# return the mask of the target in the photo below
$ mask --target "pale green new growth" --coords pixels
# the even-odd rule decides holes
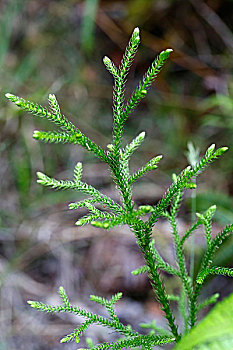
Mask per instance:
[[[172,51],[168,49],[161,52],[153,62],[129,98],[125,102],[125,86],[128,73],[138,48],[140,40],[139,29],[135,28],[118,68],[106,55],[103,60],[105,66],[112,75],[114,80],[113,103],[113,126],[112,139],[104,150],[85,135],[62,114],[55,95],[49,94],[49,109],[23,99],[8,93],[6,97],[22,109],[42,118],[49,120],[57,126],[58,130],[45,132],[36,130],[33,134],[34,138],[40,141],[54,143],[69,143],[78,145],[83,147],[108,165],[113,179],[119,192],[120,198],[116,201],[105,195],[82,179],[82,162],[77,162],[72,180],[57,180],[38,171],[37,175],[39,184],[58,190],[72,190],[80,192],[89,198],[69,204],[69,210],[86,208],[88,212],[76,222],[77,227],[90,223],[96,227],[107,229],[124,224],[129,226],[136,240],[146,264],[132,271],[132,275],[147,274],[155,296],[168,323],[169,331],[159,328],[153,323],[141,326],[152,330],[149,335],[143,335],[120,322],[115,309],[115,304],[122,298],[122,293],[115,294],[110,300],[92,295],[91,300],[105,307],[109,317],[104,317],[72,305],[64,289],[60,287],[59,292],[63,305],[53,306],[33,301],[29,301],[30,306],[38,310],[51,313],[67,312],[81,316],[85,319],[82,324],[60,340],[62,344],[72,341],[79,342],[79,337],[93,324],[102,325],[120,334],[123,338],[115,342],[91,345],[92,349],[113,349],[134,348],[138,347],[150,350],[155,346],[179,341],[196,323],[198,311],[202,308],[217,301],[217,293],[199,304],[198,299],[203,283],[207,276],[217,274],[233,276],[233,269],[224,267],[212,267],[213,254],[233,231],[233,224],[226,227],[213,238],[212,233],[212,219],[216,210],[216,205],[211,206],[205,213],[197,213],[197,220],[183,233],[178,233],[177,216],[186,190],[196,188],[195,179],[201,173],[215,160],[227,151],[227,147],[216,149],[214,144],[209,147],[203,157],[198,162],[199,152],[195,156],[195,160],[178,175],[173,175],[171,184],[160,200],[154,205],[137,206],[134,200],[133,184],[148,172],[156,169],[162,156],[156,156],[132,174],[129,167],[129,162],[134,153],[145,139],[146,133],[142,132],[130,142],[122,147],[124,125],[130,115],[144,97]],[[197,277],[191,277],[184,252],[184,244],[200,225],[204,228],[206,240],[206,251],[203,256]],[[172,265],[163,259],[152,237],[152,229],[160,217],[166,218],[170,223],[175,255],[175,261]],[[167,294],[162,277],[163,272],[171,275],[180,280],[181,287],[180,295],[171,295]],[[183,323],[179,329],[169,301],[178,302],[178,307]]]

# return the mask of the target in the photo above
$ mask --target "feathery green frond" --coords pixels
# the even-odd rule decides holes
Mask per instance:
[[[180,272],[167,263],[165,262],[161,263],[163,262],[158,262],[156,265],[156,267],[163,271],[168,273],[172,275],[176,275],[176,276],[180,277]]]
[[[179,209],[181,205],[183,196],[183,191],[177,191],[177,193],[174,197],[172,201],[171,206],[170,212],[171,218],[175,218],[173,219],[175,220],[178,214]]]
[[[82,167],[82,163],[80,162],[78,162],[75,167],[74,170],[74,181],[77,182],[81,180],[82,176],[82,171],[83,171]]]
[[[111,299],[109,300],[106,299],[98,296],[92,295],[90,296],[90,300],[91,300],[106,307],[107,310],[109,314],[111,319],[115,320],[118,319],[117,314],[116,316],[116,311],[114,310],[114,306],[116,302],[117,302],[121,299],[122,295],[122,293],[115,293],[117,294],[113,295]]]
[[[160,155],[150,160],[146,165],[142,167],[131,176],[130,181],[129,179],[130,184],[132,184],[141,177],[145,175],[148,172],[157,168],[157,166],[156,164],[162,159],[162,155]]]
[[[111,299],[111,301],[110,299],[111,304],[115,304],[122,298],[123,294],[122,292],[117,292],[119,293],[114,294]]]
[[[170,54],[173,50],[171,49],[165,49],[167,50],[161,52],[158,56],[153,62],[151,66],[148,70],[143,77],[142,81],[139,84],[135,90],[131,95],[126,104],[122,117],[121,118],[123,124],[127,119],[130,113],[136,108],[139,103],[146,95],[150,86],[151,86],[154,80],[164,65]]]
[[[139,29],[137,26],[133,31],[132,35],[126,48],[122,59],[118,70],[120,75],[122,79],[125,79],[127,75],[132,64],[134,58],[136,54],[140,41]]]
[[[229,224],[231,225],[227,225],[223,230],[218,233],[212,241],[210,249],[210,253],[206,254],[209,255],[209,258],[212,258],[213,254],[215,251],[215,250],[219,248],[220,246],[226,239],[232,232],[233,234],[233,224]]]
[[[53,94],[49,94],[48,99],[50,107],[50,108],[53,113],[54,114],[60,117],[61,119],[62,117],[62,116],[58,102],[55,95]]]
[[[55,131],[47,132],[35,130],[33,134],[33,138],[40,141],[52,143],[64,143],[75,144],[79,144],[79,140],[82,138],[82,134],[80,133],[78,133],[70,134],[66,132],[62,132],[60,133]]]
[[[37,173],[38,183],[57,190],[75,190],[89,197],[69,204],[69,209],[86,208],[87,213],[76,222],[77,227],[89,224],[104,229],[126,224],[135,236],[139,248],[146,264],[131,272],[135,276],[146,272],[155,297],[167,321],[170,331],[163,330],[153,322],[143,327],[151,329],[150,335],[143,335],[132,329],[130,325],[126,326],[120,322],[115,310],[115,304],[122,297],[122,293],[118,293],[107,299],[93,295],[89,298],[107,309],[108,316],[104,317],[72,305],[63,287],[59,287],[59,294],[64,304],[55,306],[33,301],[27,302],[35,309],[49,313],[69,313],[83,317],[84,321],[70,333],[61,339],[61,343],[67,343],[71,341],[79,342],[79,337],[93,324],[100,325],[120,334],[122,338],[115,342],[103,343],[95,346],[91,341],[90,347],[95,350],[134,348],[139,347],[143,350],[151,350],[155,346],[179,341],[195,324],[199,309],[217,301],[218,295],[216,294],[198,304],[198,298],[205,278],[210,274],[221,274],[233,277],[233,268],[219,267],[211,267],[215,252],[226,239],[233,230],[233,224],[226,227],[212,239],[212,218],[216,209],[215,205],[211,207],[202,214],[197,213],[197,220],[181,235],[178,229],[177,218],[185,190],[196,188],[196,177],[200,174],[216,159],[226,152],[227,147],[223,147],[216,150],[214,144],[209,147],[203,156],[199,161],[199,151],[189,144],[189,159],[192,166],[188,166],[178,175],[173,174],[171,185],[156,205],[146,205],[138,206],[134,199],[134,182],[151,170],[155,170],[162,156],[156,156],[132,174],[130,170],[130,158],[146,138],[144,130],[123,148],[122,144],[124,124],[129,116],[139,103],[147,94],[149,88],[171,53],[171,49],[163,50],[154,61],[126,102],[125,97],[126,79],[137,51],[140,40],[139,29],[135,27],[124,54],[119,67],[115,66],[111,59],[105,56],[103,61],[107,69],[112,75],[114,79],[113,98],[113,125],[112,138],[107,145],[106,151],[99,146],[85,135],[62,114],[55,95],[49,94],[49,109],[11,94],[5,96],[20,108],[42,118],[50,121],[58,127],[59,131],[34,131],[33,137],[38,140],[51,143],[66,143],[78,145],[83,147],[108,165],[113,181],[120,196],[119,204],[94,187],[82,181],[82,163],[78,161],[74,169],[73,180],[59,180],[50,177],[40,172]],[[188,272],[184,250],[184,243],[201,224],[204,228],[207,244],[196,279]],[[169,221],[172,229],[172,238],[174,247],[176,268],[164,260],[152,239],[153,227],[160,217]],[[180,280],[180,296],[168,294],[162,276],[163,272],[173,275]],[[169,301],[178,302],[178,310],[183,321],[183,326],[178,326]]]
[[[108,218],[107,220],[101,220],[103,221],[97,220],[91,221],[91,225],[95,227],[106,229],[108,229],[112,228],[116,226],[122,225],[127,223],[125,215],[122,215],[118,216],[112,216],[112,218]]]
[[[216,145],[211,145],[207,150],[203,158],[193,167],[189,166],[182,171],[180,175],[177,176],[177,180],[171,185],[157,205],[154,208],[154,210],[148,222],[149,226],[153,226],[162,211],[167,208],[175,194],[180,190],[184,189],[189,180],[195,177],[204,171],[208,165],[228,150],[227,146],[218,149],[214,151]]]
[[[212,235],[212,229],[211,220],[216,210],[216,205],[214,205],[210,207],[204,214],[196,213],[196,215],[199,219],[199,220],[205,228],[206,237],[207,245],[209,246],[211,245]]]
[[[108,71],[112,74],[115,79],[119,78],[118,77],[118,72],[116,67],[112,61],[111,61],[109,57],[105,56],[103,59],[103,63],[104,63]]]
[[[32,308],[48,313],[61,313],[65,312],[81,316],[87,320],[92,321],[92,323],[98,324],[108,328],[113,329],[117,332],[126,336],[133,337],[137,336],[138,334],[139,333],[126,326],[125,326],[118,320],[111,320],[99,315],[93,313],[86,310],[82,308],[77,307],[71,304],[68,306],[63,305],[65,306],[60,305],[56,306],[50,305],[46,305],[46,304],[34,301],[28,301],[28,303]]]
[[[124,98],[125,86],[126,78],[138,48],[140,42],[139,29],[135,28],[129,41],[129,43],[126,49],[117,72],[117,76],[114,76],[115,80],[114,90],[113,95],[113,118],[114,122],[113,129],[113,138],[114,150],[116,156],[119,150],[122,134],[122,125],[121,121],[124,110]]]
[[[97,209],[93,204],[87,202],[86,205],[87,209],[92,213],[96,215],[97,217],[105,219],[111,219],[116,217],[112,214],[108,213],[108,212]]]
[[[69,334],[63,337],[60,341],[60,343],[68,343],[74,340],[75,340],[76,343],[79,343],[80,340],[79,337],[80,336],[86,331],[88,327],[94,323],[94,321],[92,320],[88,320],[84,322],[79,326],[79,327],[75,329]]]
[[[98,219],[98,215],[92,214],[88,214],[90,215],[86,215],[82,217],[77,221],[75,223],[76,226],[83,226],[90,223],[94,220]]]
[[[131,270],[131,274],[136,276],[141,274],[148,273],[149,271],[148,267],[146,266],[142,266],[138,268],[132,271]]]
[[[7,93],[6,97],[21,109],[29,112],[36,116],[38,116],[42,118],[44,118],[54,123],[62,129],[62,130],[73,133],[78,133],[79,131],[70,121],[60,114],[60,110],[58,114],[55,114],[47,109],[47,108],[43,107],[38,104],[31,102],[17,96]]]
[[[62,286],[60,287],[59,288],[59,294],[63,302],[66,307],[69,307],[70,305],[69,299],[64,288]]]
[[[122,160],[123,162],[129,159],[130,159],[131,155],[135,152],[144,140],[146,135],[144,131],[142,131],[135,139],[134,138],[130,144],[126,145],[124,152],[123,150]]]
[[[202,259],[199,273],[200,273],[207,268],[209,268],[212,262],[213,256],[215,252],[221,245],[232,232],[233,234],[233,224],[226,226],[222,231],[218,233],[212,241],[210,245],[206,251]]]
[[[104,306],[107,310],[109,314],[111,319],[115,320],[118,319],[115,311],[112,304],[107,300],[104,298],[99,297],[92,295],[90,296],[90,300],[91,300],[95,302]]]
[[[109,349],[118,350],[127,348],[144,347],[147,349],[151,349],[153,347],[157,345],[162,345],[174,342],[175,338],[166,336],[143,335],[142,335],[139,335],[133,338],[132,338],[120,340],[116,342],[108,343],[104,343],[93,347],[92,350],[96,350]]]
[[[86,207],[86,203],[95,203],[97,202],[96,198],[88,198],[88,199],[77,202],[70,203],[68,206],[70,210],[80,209],[81,208]]]
[[[104,306],[108,305],[109,303],[110,302],[106,299],[102,297],[94,295],[90,295],[90,300],[96,302],[94,303],[100,304]]]
[[[211,267],[213,268],[208,268],[200,272],[197,277],[197,283],[202,284],[207,276],[211,274],[221,275],[230,276],[228,277],[233,277],[233,268],[219,267]]]
[[[154,240],[153,239],[150,243],[150,248],[152,255],[154,258],[156,263],[156,267],[168,273],[173,275],[180,276],[180,274],[178,270],[177,270],[166,262],[163,259],[156,249]]]
[[[44,186],[50,187],[54,189],[67,190],[76,190],[84,194],[89,195],[90,195],[96,199],[96,202],[98,202],[102,203],[107,207],[119,213],[123,213],[123,210],[120,205],[119,205],[112,200],[112,199],[101,193],[96,189],[92,186],[85,183],[81,181],[77,181],[75,182],[67,180],[58,180],[51,178],[44,174],[40,172],[37,172],[37,176],[38,178],[37,182],[43,185]]]
[[[200,220],[197,220],[191,227],[187,229],[185,233],[183,235],[180,241],[181,247],[183,246],[185,242],[191,235],[201,224]]]
[[[34,137],[41,137],[43,141],[50,142],[64,142],[73,143],[77,143],[81,146],[85,148],[89,151],[95,154],[97,157],[106,162],[108,162],[108,158],[105,152],[102,148],[97,145],[87,137],[75,126],[64,116],[60,114],[60,109],[57,109],[54,103],[52,112],[46,108],[32,102],[26,100],[17,96],[8,93],[6,96],[9,100],[16,104],[21,109],[29,112],[34,115],[48,120],[54,123],[59,127],[66,132],[61,134],[54,132],[48,133],[38,132],[34,133]],[[71,135],[68,137],[67,133]],[[57,140],[61,139],[61,141]]]
[[[176,257],[176,261],[179,268],[180,276],[182,280],[184,288],[185,288],[186,292],[190,299],[191,299],[193,291],[191,281],[188,275],[185,258],[183,251],[183,248],[180,242],[180,239],[177,226],[176,217],[182,196],[182,192],[178,190],[174,200],[173,206],[171,208],[171,215],[169,220],[172,228],[172,233],[174,237],[174,242]]]

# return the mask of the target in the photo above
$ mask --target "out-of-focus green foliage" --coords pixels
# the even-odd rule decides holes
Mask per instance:
[[[216,349],[221,350],[231,350],[233,346],[233,293],[230,296],[219,303],[213,309],[194,329],[179,342],[175,348],[175,350],[188,350],[192,349],[201,350],[212,350]]]
[[[85,4],[84,6],[82,22],[81,29],[81,46],[84,51],[88,54],[93,53],[94,45],[94,35],[95,21],[96,13],[98,8],[99,0],[85,0]]]

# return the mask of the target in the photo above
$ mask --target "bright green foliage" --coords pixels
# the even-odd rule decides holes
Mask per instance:
[[[206,236],[207,245],[210,246],[211,242],[211,228],[212,230],[211,224],[211,220],[214,215],[214,214],[216,210],[216,205],[212,205],[205,213],[205,214],[196,213],[196,214],[199,219],[201,223],[205,228]]]
[[[197,283],[201,284],[203,283],[205,278],[210,274],[224,275],[233,277],[233,268],[217,267],[211,267],[213,268],[208,268],[200,272],[197,279]]]
[[[25,100],[11,94],[7,93],[6,97],[22,109],[31,113],[36,116],[49,120],[60,128],[63,132],[51,132],[47,133],[36,131],[35,134],[35,138],[42,141],[48,142],[60,143],[58,142],[67,143],[72,143],[81,145],[89,151],[94,153],[98,157],[102,160],[107,161],[107,156],[105,152],[91,140],[81,133],[79,129],[73,125],[70,121],[61,114],[60,109],[57,103],[56,99],[54,95],[49,95],[50,110],[39,105]]]
[[[143,349],[152,349],[152,347],[180,340],[184,333],[188,333],[195,324],[199,309],[217,301],[217,294],[199,304],[198,300],[204,280],[208,275],[217,274],[233,276],[232,269],[212,266],[212,260],[215,252],[221,244],[233,230],[233,224],[226,227],[212,239],[211,221],[216,209],[215,205],[211,206],[206,212],[197,214],[197,220],[182,234],[178,232],[177,217],[186,190],[196,189],[196,177],[200,174],[215,160],[228,150],[226,146],[215,150],[215,145],[211,145],[199,161],[195,160],[178,175],[173,175],[172,182],[168,189],[155,206],[147,205],[137,207],[133,199],[133,184],[148,172],[156,169],[162,156],[155,156],[133,174],[130,173],[129,162],[134,153],[145,139],[145,131],[141,132],[134,140],[123,146],[123,132],[125,123],[129,116],[139,103],[146,95],[150,86],[173,50],[168,49],[160,53],[130,96],[125,102],[125,90],[126,78],[140,42],[139,29],[134,30],[118,69],[108,57],[104,57],[103,61],[108,71],[112,74],[114,81],[113,104],[113,128],[112,139],[104,150],[85,135],[62,114],[55,96],[49,95],[50,110],[11,94],[5,96],[22,109],[42,118],[49,120],[58,127],[59,131],[34,131],[33,138],[45,142],[76,144],[83,147],[108,165],[120,196],[120,200],[116,202],[89,184],[82,180],[82,165],[79,161],[75,167],[72,180],[57,180],[38,171],[38,183],[57,190],[75,190],[89,197],[80,201],[68,204],[70,210],[86,208],[89,212],[77,221],[75,225],[80,226],[90,223],[94,226],[104,229],[109,229],[115,226],[125,224],[129,226],[135,237],[144,259],[145,265],[133,271],[133,275],[147,273],[155,296],[168,323],[169,331],[158,328],[154,323],[143,327],[151,328],[151,333],[147,335],[142,335],[121,323],[117,316],[115,309],[115,303],[121,298],[122,294],[118,293],[109,300],[92,295],[91,300],[104,306],[110,317],[104,317],[72,305],[62,287],[58,290],[64,305],[54,306],[32,301],[28,303],[34,308],[45,312],[54,313],[64,312],[75,314],[84,317],[84,322],[71,333],[62,338],[61,343],[73,341],[79,342],[79,337],[94,323],[111,329],[120,334],[123,338],[113,343],[103,343],[91,349],[117,349],[141,347]],[[206,249],[197,276],[193,278],[188,269],[184,252],[184,244],[200,225],[204,228],[206,239]],[[175,261],[172,265],[163,259],[152,237],[153,227],[161,216],[170,222],[175,254]],[[180,280],[181,287],[180,295],[171,296],[167,294],[162,277],[163,271]],[[170,301],[178,303],[178,308],[184,324],[178,328],[171,306]]]
[[[193,349],[198,350],[232,350],[233,346],[233,293],[231,295],[215,305],[211,312],[192,329],[190,333],[184,336],[179,343],[175,346],[175,350],[189,350]]]
[[[116,313],[114,309],[114,304],[119,301],[122,297],[122,293],[118,293],[114,295],[113,295],[111,299],[109,301],[104,298],[93,295],[90,296],[90,300],[91,300],[106,307],[107,310],[111,318],[111,319],[115,320],[117,317]]]
[[[142,167],[131,176],[129,182],[130,180],[130,184],[134,183],[135,181],[144,175],[149,171],[154,170],[157,168],[157,165],[156,165],[160,160],[163,157],[161,156],[157,156],[149,161],[146,165]]]
[[[71,333],[63,337],[60,342],[65,343],[75,340],[76,343],[79,343],[79,336],[83,334],[88,327],[93,324],[98,324],[113,330],[124,336],[124,339],[114,343],[106,343],[93,347],[96,349],[107,349],[109,348],[120,349],[132,346],[138,346],[145,345],[151,346],[173,342],[175,339],[170,335],[163,336],[145,335],[141,335],[137,332],[131,329],[131,327],[123,325],[118,318],[114,308],[116,302],[122,297],[122,293],[117,293],[109,300],[93,295],[89,299],[104,306],[109,314],[109,318],[98,315],[72,305],[69,300],[63,287],[59,287],[59,293],[64,305],[53,306],[33,301],[28,301],[29,305],[34,308],[48,313],[59,313],[63,312],[75,314],[83,317],[85,320],[82,324]]]

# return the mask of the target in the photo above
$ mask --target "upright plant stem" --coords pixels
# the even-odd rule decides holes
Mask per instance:
[[[173,316],[168,298],[165,289],[161,280],[160,281],[160,276],[150,247],[150,240],[149,238],[151,234],[151,228],[149,232],[148,231],[146,225],[143,230],[142,227],[137,227],[137,225],[133,225],[131,228],[137,238],[137,242],[140,249],[144,258],[146,265],[149,269],[148,276],[156,298],[161,305],[161,308],[164,312],[169,325],[171,331],[177,342],[181,337],[178,331],[176,323],[175,325],[175,320]]]
[[[195,257],[195,248],[194,250],[195,244],[195,235],[192,235],[191,240],[191,244],[190,261],[190,275],[192,282],[193,280],[194,273]],[[196,205],[196,191],[194,188],[191,195],[191,218],[193,225],[195,221]],[[193,182],[195,183],[196,186],[196,180],[195,178]]]

